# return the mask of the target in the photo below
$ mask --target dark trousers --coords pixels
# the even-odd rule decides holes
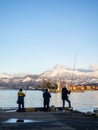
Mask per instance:
[[[20,102],[18,105],[18,111],[24,111],[24,102]]]
[[[67,101],[70,109],[71,105],[71,103],[69,99],[68,98],[61,101],[63,101],[63,110],[65,107],[65,101]]]
[[[48,101],[44,101],[44,110],[47,111],[49,110],[49,102]]]

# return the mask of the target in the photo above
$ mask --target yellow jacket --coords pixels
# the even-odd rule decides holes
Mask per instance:
[[[24,98],[25,94],[23,92],[19,91],[18,94],[18,96],[23,96]]]

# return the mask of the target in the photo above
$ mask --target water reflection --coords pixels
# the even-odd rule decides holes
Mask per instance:
[[[62,105],[61,97],[61,93],[51,93],[51,98],[52,96],[51,100],[50,105],[55,105],[57,107],[61,107],[62,106],[61,103]]]
[[[74,109],[79,110],[84,112],[87,111],[94,111],[92,110],[96,107],[98,107],[98,99],[97,101],[98,97],[98,91],[86,91],[82,93],[75,93],[71,94],[71,97],[70,97],[72,101],[72,103],[74,107]]]
[[[32,123],[41,122],[43,121],[36,120],[32,120],[22,119],[13,118],[9,119],[1,123]]]
[[[69,97],[72,103],[72,105],[74,109],[75,110],[79,110],[84,112],[89,111],[93,111],[94,108],[98,107],[98,91],[87,91],[83,92],[75,92],[71,93],[70,97]],[[17,94],[18,90],[0,90],[0,107],[17,107],[16,101],[17,99]],[[29,90],[26,92],[25,103],[25,107],[43,107],[43,96],[42,98],[43,92],[41,91]],[[51,93],[51,97],[50,106],[53,105],[57,107],[62,107],[61,93]],[[68,106],[67,102],[66,105],[67,106]]]

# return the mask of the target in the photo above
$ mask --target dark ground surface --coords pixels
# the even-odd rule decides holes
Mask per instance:
[[[58,111],[56,112],[0,112],[0,130],[98,130],[98,117],[94,116],[95,115],[89,116],[85,115],[84,113],[69,111]],[[14,118],[21,122],[14,122],[6,123],[3,121],[7,121],[7,119],[12,119]],[[31,122],[25,123],[25,120],[29,120],[34,121],[36,122]],[[42,122],[37,122],[40,121]]]

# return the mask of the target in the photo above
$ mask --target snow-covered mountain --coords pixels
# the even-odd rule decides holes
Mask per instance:
[[[67,82],[71,83],[73,79],[73,83],[74,82],[77,84],[93,83],[98,83],[98,69],[94,66],[92,66],[88,69],[78,69],[70,68],[66,66],[58,65],[55,66],[55,67],[41,74],[40,73],[40,78],[48,78],[54,80],[52,79],[56,80],[60,79],[67,80]]]
[[[8,78],[19,77],[23,77],[30,74],[31,73],[16,73],[12,74],[6,73],[1,73],[0,76],[0,78]]]
[[[92,65],[92,67],[89,68],[91,69],[78,69],[70,68],[66,66],[58,65],[55,66],[55,67],[39,75],[42,77],[47,77],[54,78],[59,77],[70,76],[75,75],[73,76],[78,76],[93,77],[98,78],[98,69],[95,69]]]
[[[40,73],[40,77],[46,77],[50,78],[48,77],[53,78],[66,76],[70,73],[70,74],[74,71],[66,66],[58,65],[55,66],[55,67],[41,74]]]
[[[72,81],[72,78],[78,82],[80,82],[81,79],[81,82],[95,82],[95,83],[97,82],[98,84],[98,66],[95,66],[93,65],[89,67],[91,68],[87,69],[74,69],[66,66],[60,65],[55,65],[53,68],[40,74],[41,75],[35,75],[26,73],[16,74],[8,74],[6,73],[0,74],[0,82],[4,82],[6,83],[11,82],[15,83],[16,82],[40,82],[40,81],[44,79],[42,78],[56,79],[54,80],[59,79],[66,79],[70,81],[71,79]]]

